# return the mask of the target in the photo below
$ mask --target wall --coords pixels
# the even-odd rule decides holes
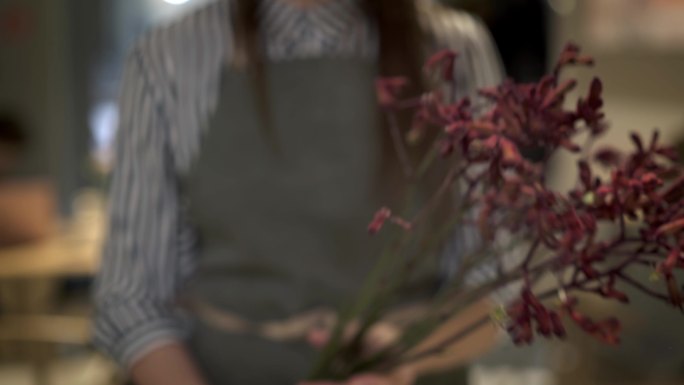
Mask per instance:
[[[21,175],[30,176],[46,176],[55,180],[63,180],[66,176],[62,157],[68,150],[67,138],[73,120],[72,89],[70,72],[69,41],[67,34],[68,24],[68,13],[63,0],[1,0],[0,5],[0,16],[3,20],[3,31],[0,41],[0,109],[17,114],[27,128],[30,138],[29,148],[21,163]],[[59,189],[64,185],[59,182]]]
[[[680,47],[667,49],[636,42],[614,49],[596,44],[586,32],[587,21],[586,6],[590,0],[555,0],[560,4],[571,5],[562,10],[568,14],[553,16],[551,53],[554,57],[568,40],[575,41],[598,60],[595,69],[575,71],[580,81],[582,94],[593,75],[599,75],[604,83],[605,109],[612,128],[600,143],[627,148],[631,145],[628,134],[635,130],[648,137],[654,128],[659,128],[664,141],[671,142],[684,139],[684,43]],[[596,309],[621,316],[625,328],[622,346],[615,348],[607,348],[589,339],[578,338],[573,340],[582,349],[573,353],[578,366],[573,371],[565,372],[563,384],[646,383],[662,383],[683,378],[684,339],[680,337],[681,313],[671,308],[636,295],[629,307],[595,303]],[[550,178],[556,186],[563,188],[570,187],[575,178],[575,161],[570,155],[556,158]]]
[[[618,146],[629,146],[628,134],[632,131],[637,131],[647,135],[656,127],[660,129],[664,140],[684,139],[684,77],[682,73],[684,66],[684,43],[679,50],[665,50],[638,44],[618,50],[610,50],[592,44],[592,39],[586,32],[587,19],[586,12],[587,0],[582,1],[568,0],[563,3],[576,4],[566,15],[552,14],[552,35],[550,52],[553,60],[567,40],[581,44],[585,51],[596,58],[598,65],[593,69],[574,72],[580,81],[579,90],[584,93],[587,85],[593,75],[598,75],[604,83],[605,97],[605,108],[612,130],[602,139],[606,143]],[[558,169],[552,179],[560,186],[567,186],[571,178],[566,177],[575,163],[567,156],[557,160]]]

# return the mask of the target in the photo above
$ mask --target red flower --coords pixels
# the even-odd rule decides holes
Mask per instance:
[[[579,163],[578,161],[580,179],[582,183],[587,190],[591,190],[592,188],[592,175],[591,170],[587,162],[585,161],[580,161]]]
[[[430,57],[427,61],[425,65],[425,71],[432,71],[437,68],[440,72],[442,79],[448,82],[452,82],[454,79],[454,73],[455,61],[458,56],[456,52],[449,50],[444,49],[438,52]]]
[[[601,111],[603,104],[602,96],[601,96],[603,87],[599,78],[593,78],[588,95],[586,99],[579,99],[577,106],[577,116],[584,120],[594,136],[602,134],[607,128],[607,127],[603,120],[604,115]]]
[[[517,146],[511,141],[505,138],[499,138],[499,147],[501,151],[502,155],[502,159],[505,165],[516,165],[522,161],[522,157],[519,151]]]
[[[407,231],[408,231],[412,230],[413,226],[412,222],[406,221],[406,220],[395,216],[391,218],[393,224],[394,224],[402,228]]]
[[[667,223],[660,226],[656,231],[657,236],[675,233],[682,231],[684,228],[684,218],[680,218]]]
[[[622,162],[623,157],[620,151],[608,147],[604,147],[599,150],[595,153],[594,158],[597,161],[602,165],[606,167],[615,167],[619,166]]]
[[[663,191],[660,194],[661,199],[666,202],[672,204],[676,202],[682,201],[684,198],[684,174],[671,184]]]
[[[407,221],[402,218],[396,216],[392,216],[392,213],[390,209],[386,207],[384,207],[377,211],[372,220],[368,226],[368,232],[372,235],[377,234],[381,230],[385,223],[389,220],[394,224],[402,228],[407,231],[412,230],[413,226],[412,222]]]
[[[397,104],[398,95],[408,81],[404,78],[388,78],[378,82],[378,98],[384,108],[415,106],[413,138],[418,138],[432,127],[436,146],[442,155],[458,154],[447,159],[437,159],[441,164],[428,171],[459,170],[454,180],[446,179],[430,202],[438,202],[440,197],[450,187],[462,196],[457,203],[463,203],[465,222],[479,228],[485,246],[500,238],[526,241],[535,246],[515,270],[513,279],[530,279],[552,273],[560,277],[557,289],[565,293],[581,291],[625,303],[630,299],[619,285],[628,284],[660,300],[684,309],[684,300],[676,279],[677,270],[684,270],[684,174],[681,168],[673,163],[676,158],[674,150],[658,142],[659,134],[655,132],[648,143],[637,134],[632,134],[633,150],[623,152],[604,147],[578,163],[578,178],[571,192],[554,191],[546,185],[545,161],[560,150],[592,152],[580,144],[582,136],[593,137],[605,132],[603,85],[599,79],[593,79],[586,93],[570,108],[565,102],[577,81],[560,79],[560,71],[567,66],[592,64],[593,60],[580,52],[579,47],[570,43],[563,51],[554,72],[537,82],[518,84],[509,80],[497,87],[479,91],[488,104],[471,104],[470,100],[448,101],[438,90]],[[510,319],[508,330],[516,344],[531,343],[535,335],[563,337],[566,332],[561,316],[568,317],[587,333],[608,344],[619,343],[620,323],[614,318],[596,321],[578,309],[574,300],[567,300],[560,311],[553,311],[527,285],[519,299],[507,308]],[[436,72],[441,80],[453,82],[455,53],[443,50],[429,59],[425,71]],[[667,293],[648,288],[629,275],[636,265],[655,266],[667,285]],[[371,234],[378,233],[386,221],[411,231],[414,224],[392,215],[389,209],[382,208],[367,228]],[[528,148],[544,150],[536,163],[523,157],[521,151]],[[610,177],[606,178],[595,172],[596,163],[606,167]],[[488,257],[503,258],[492,249]],[[597,231],[611,225],[616,231]]]
[[[376,80],[376,92],[379,103],[381,107],[389,107],[396,103],[398,95],[409,83],[408,79],[404,77],[389,77]]]
[[[630,138],[636,147],[639,153],[643,153],[644,151],[643,141],[638,133],[634,132],[630,134]]]
[[[384,207],[379,210],[375,214],[373,219],[368,226],[368,232],[372,235],[378,233],[382,228],[385,222],[390,218],[392,214],[390,208]]]
[[[541,105],[541,109],[546,109],[550,107],[556,106],[560,103],[562,103],[567,93],[574,89],[578,82],[574,79],[568,79],[561,83],[554,89],[549,92],[545,97]]]
[[[607,344],[612,345],[616,345],[620,343],[620,334],[622,329],[621,324],[619,320],[613,317],[612,317],[597,323],[597,333],[594,334],[597,338]]]
[[[608,283],[601,288],[601,293],[604,297],[609,298],[615,299],[621,302],[625,303],[629,303],[629,298],[624,292],[620,291],[615,288],[616,279],[614,275],[611,275],[609,279]]]
[[[564,48],[561,53],[555,69],[556,74],[564,67],[571,64],[593,65],[594,61],[590,56],[580,55],[580,47],[573,43],[568,43]]]
[[[672,249],[669,253],[663,262],[659,264],[657,268],[657,272],[663,274],[667,275],[671,274],[673,270],[683,258],[682,259],[682,254],[681,250],[677,249]]]
[[[553,331],[552,327],[552,323],[550,313],[544,308],[543,308],[535,312],[535,319],[537,323],[537,332],[543,336],[547,337],[551,336]]]
[[[539,301],[529,289],[524,289],[521,294],[521,298],[512,304],[507,310],[510,321],[507,329],[513,340],[516,345],[525,344],[530,344],[533,340],[533,323],[536,323],[536,332],[541,335],[548,338],[555,336],[561,338],[566,335],[565,328],[557,312],[550,310]]]
[[[574,302],[569,302],[565,304],[565,312],[582,330],[606,344],[615,345],[620,342],[621,323],[617,319],[613,317],[597,322],[586,316],[575,309],[576,301]]]

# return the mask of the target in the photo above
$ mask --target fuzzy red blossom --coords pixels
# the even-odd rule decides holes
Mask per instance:
[[[600,290],[601,295],[607,298],[614,299],[620,302],[627,303],[629,302],[629,298],[626,293],[615,288],[615,284],[616,286],[617,279],[615,275],[611,275],[606,283]]]
[[[440,51],[433,55],[426,61],[425,68],[426,72],[432,72],[436,70],[441,76],[442,80],[449,82],[454,81],[454,73],[455,61],[458,55],[453,51],[447,49]]]
[[[594,65],[594,59],[587,55],[582,55],[581,51],[579,46],[573,43],[568,43],[564,48],[561,53],[554,71],[557,75],[560,70],[569,65],[579,64],[580,65]]]
[[[606,146],[578,162],[578,184],[568,193],[551,190],[544,182],[543,166],[523,158],[520,148],[538,147],[548,152],[589,150],[576,144],[576,136],[585,133],[597,137],[608,128],[603,110],[603,86],[599,78],[593,79],[585,96],[579,99],[574,108],[566,108],[568,95],[578,85],[574,79],[560,79],[563,69],[572,65],[592,65],[594,59],[582,54],[578,46],[569,43],[563,51],[553,73],[534,83],[520,84],[508,81],[494,88],[480,90],[480,96],[492,107],[483,113],[474,113],[471,100],[447,103],[439,96],[422,105],[417,112],[425,123],[430,121],[443,128],[440,145],[442,155],[456,154],[470,168],[479,170],[476,177],[466,177],[465,182],[477,207],[476,221],[483,239],[491,243],[503,231],[535,241],[554,256],[547,266],[572,272],[572,280],[562,283],[565,291],[584,290],[594,284],[592,292],[605,299],[626,303],[630,300],[620,286],[634,286],[634,282],[625,272],[627,267],[644,263],[645,251],[656,250],[647,257],[652,258],[664,248],[684,247],[684,204],[680,203],[684,192],[684,178],[671,183],[671,175],[682,174],[673,166],[674,152],[659,142],[656,131],[648,144],[637,133],[631,136],[635,150],[626,153]],[[517,343],[530,343],[535,332],[547,336],[554,327],[561,335],[561,322],[557,314],[532,300],[531,292],[524,292],[522,298],[509,307],[509,315],[516,321],[509,330]],[[595,322],[567,305],[563,311],[586,331],[607,343],[616,343],[619,326],[614,320]],[[668,263],[661,264],[667,293],[656,293],[656,297],[678,305],[682,302],[669,271],[683,266],[678,258],[672,269]],[[456,56],[441,52],[432,58],[426,68],[439,72]],[[612,239],[602,239],[597,230],[600,224],[615,224],[619,233]],[[626,220],[640,221],[639,237],[633,238],[627,234]],[[602,180],[593,170],[594,163],[610,169],[610,177]],[[529,269],[528,263],[520,268]]]
[[[577,124],[581,119],[581,114],[576,111],[564,110],[562,106],[568,94],[576,84],[574,80],[564,81],[558,84],[556,78],[548,77],[537,84],[518,84],[507,82],[495,89],[491,89],[481,93],[486,98],[494,104],[493,113],[482,118],[489,122],[481,122],[483,126],[491,125],[495,131],[504,135],[520,147],[538,147],[551,150],[561,147],[574,152],[579,151],[579,146],[573,143],[571,139],[579,130]]]
[[[384,266],[406,263],[379,279],[389,296],[392,288],[401,288],[422,263],[430,264],[429,255],[439,254],[435,248],[418,252],[421,247],[436,247],[458,228],[473,226],[479,229],[481,244],[477,252],[462,257],[465,271],[457,279],[482,265],[497,266],[497,276],[473,288],[464,288],[460,281],[446,287],[437,298],[456,298],[454,308],[467,306],[507,284],[520,283],[523,288],[518,296],[504,307],[509,320],[505,326],[515,344],[531,344],[537,336],[550,338],[566,336],[565,320],[607,345],[620,343],[621,324],[614,316],[599,321],[581,310],[576,299],[578,293],[631,306],[626,290],[627,286],[654,299],[684,310],[684,294],[677,278],[684,268],[684,171],[676,163],[676,151],[661,142],[657,130],[648,140],[635,133],[631,135],[632,147],[624,151],[604,146],[595,151],[584,138],[596,139],[608,129],[603,110],[603,85],[599,79],[593,79],[586,93],[574,103],[569,103],[570,91],[577,87],[577,81],[560,77],[568,66],[590,66],[594,59],[581,53],[579,47],[569,43],[562,52],[552,73],[535,82],[519,84],[509,80],[495,87],[481,90],[478,99],[450,100],[439,90],[404,99],[398,97],[406,84],[405,78],[388,78],[377,82],[378,100],[387,114],[408,110],[414,111],[413,134],[436,140],[417,169],[427,174],[444,173],[441,183],[424,184],[425,174],[410,175],[410,186],[418,186],[419,196],[427,196],[416,211],[402,212],[407,221],[386,208],[377,211],[367,230],[375,235],[387,221],[404,229],[405,242],[392,243],[384,258],[398,255],[403,259],[383,259]],[[435,326],[434,317],[418,323],[388,353],[383,369],[439,352],[466,334],[458,334],[418,356],[392,356],[393,352],[408,352],[419,343],[424,332]],[[546,165],[554,154],[568,151],[578,153],[577,178],[570,191],[559,191],[546,184]],[[456,54],[443,50],[429,60],[424,69],[451,85]],[[361,298],[356,316],[369,315],[370,322],[381,319],[383,306],[393,301],[379,295]],[[524,258],[505,268],[510,249],[505,240],[523,252]],[[546,154],[537,162],[522,156],[528,148],[539,148]],[[550,289],[535,290],[537,280],[547,277],[556,282]],[[395,132],[408,132],[393,119],[389,119]],[[426,223],[445,223],[442,227],[419,230]],[[655,283],[642,278],[654,274],[661,278]],[[397,156],[406,160],[405,149],[398,147]],[[368,368],[359,363],[341,367]],[[438,319],[448,319],[452,314],[440,314]],[[487,324],[487,316],[475,324]],[[408,247],[393,254],[402,244]],[[560,305],[549,300],[561,298]],[[357,357],[352,350],[347,356]]]
[[[574,89],[577,84],[577,81],[573,79],[569,79],[564,81],[560,84],[545,94],[540,107],[543,109],[547,109],[560,106],[558,105],[563,102],[567,93]],[[532,92],[535,88],[530,87],[528,92]]]
[[[609,147],[604,147],[595,152],[594,158],[597,162],[605,167],[614,167],[619,165],[622,161],[622,153],[619,151]]]
[[[375,213],[373,218],[369,224],[367,228],[369,234],[374,235],[378,233],[384,226],[387,221],[389,221],[393,224],[398,226],[407,231],[410,231],[413,227],[412,223],[400,217],[392,215],[392,211],[388,207],[383,207]]]
[[[575,298],[566,302],[563,306],[563,311],[577,326],[588,334],[605,343],[611,345],[615,345],[620,342],[621,324],[619,320],[613,317],[608,318],[600,321],[594,321],[593,319],[579,311],[577,307],[578,302]]]
[[[403,89],[409,84],[409,80],[404,77],[393,77],[391,78],[384,78],[376,80],[376,93],[378,100],[380,106],[385,107],[391,106],[395,103]]]
[[[368,230],[369,234],[373,235],[378,233],[382,228],[387,220],[391,218],[392,214],[391,209],[384,207],[377,211],[372,220],[368,226]]]
[[[402,218],[396,216],[391,218],[393,224],[394,224],[400,227],[406,231],[408,231],[412,230],[413,226],[414,225],[410,222]]]
[[[589,94],[585,99],[578,99],[577,112],[579,118],[581,118],[590,129],[592,135],[596,136],[601,134],[607,130],[607,126],[604,120],[604,113],[600,110],[603,106],[602,92],[603,88],[602,83],[599,78],[594,78],[591,83]]]
[[[668,223],[664,224],[657,228],[656,233],[658,236],[662,235],[666,235],[672,233],[676,233],[682,231],[684,228],[684,218],[681,218]]]
[[[555,337],[560,338],[564,338],[566,334],[566,330],[560,317],[557,312],[548,308],[528,289],[524,289],[519,300],[510,305],[507,311],[510,319],[507,328],[512,337],[513,341],[516,345],[527,344],[532,344],[534,337],[534,331],[544,337],[549,338]]]

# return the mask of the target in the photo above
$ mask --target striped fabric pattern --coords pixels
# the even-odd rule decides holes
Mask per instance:
[[[214,2],[170,25],[150,31],[132,50],[125,69],[120,100],[120,125],[117,138],[115,166],[111,181],[108,234],[103,253],[102,267],[95,286],[95,344],[126,367],[158,346],[185,339],[189,331],[187,323],[174,306],[175,297],[194,268],[195,236],[183,217],[183,202],[178,190],[178,178],[184,174],[199,151],[202,128],[217,104],[221,70],[234,56],[233,32],[230,23],[230,0]],[[317,57],[374,57],[377,52],[377,41],[372,23],[365,19],[358,0],[330,0],[310,8],[301,8],[284,0],[263,0],[260,12],[263,27],[264,51],[270,61],[278,61]],[[457,67],[457,95],[471,94],[476,88],[497,84],[501,79],[500,62],[487,32],[479,22],[465,14],[443,10],[427,0],[420,0],[424,27],[436,37],[439,44],[462,52]],[[454,258],[444,268],[452,271],[458,267]]]
[[[365,22],[363,13],[358,5],[358,0],[325,1],[322,5],[309,8],[299,8],[285,1],[266,1],[261,8],[261,19],[265,27],[264,40],[269,58],[276,60],[282,60],[320,56],[321,52],[327,52],[331,54],[349,56],[371,56],[375,51],[375,39],[369,24]]]

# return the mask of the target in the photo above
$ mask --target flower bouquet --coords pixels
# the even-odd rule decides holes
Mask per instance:
[[[407,175],[407,200],[415,201],[417,189],[426,190],[425,174],[439,172],[439,180],[418,206],[406,204],[409,209],[382,207],[369,224],[368,233],[388,232],[388,243],[353,304],[340,312],[336,325],[312,373],[312,379],[343,379],[360,372],[388,370],[439,353],[482,326],[494,321],[507,331],[515,344],[531,344],[535,337],[563,338],[570,323],[604,343],[617,344],[620,339],[620,322],[617,318],[597,319],[583,312],[578,298],[582,293],[628,304],[624,287],[631,287],[653,298],[681,309],[684,302],[676,276],[684,265],[684,178],[674,150],[660,143],[657,130],[648,141],[632,133],[633,150],[625,153],[609,147],[594,147],[595,140],[609,128],[604,120],[601,80],[594,78],[587,93],[568,109],[569,94],[577,85],[576,80],[561,77],[568,66],[591,66],[594,59],[581,53],[578,47],[570,43],[563,51],[552,73],[535,83],[521,84],[507,81],[495,88],[480,90],[480,101],[446,99],[445,84],[452,83],[456,53],[443,50],[426,61],[425,70],[438,84],[434,90],[414,97],[401,96],[408,80],[398,77],[377,80],[378,101],[387,117],[398,156]],[[425,310],[404,328],[395,341],[372,354],[359,354],[370,330],[387,316],[405,284],[423,264],[431,263],[455,229],[476,228],[480,242],[461,256],[458,271],[428,298]],[[413,349],[445,321],[472,304],[511,284],[517,284],[514,299],[430,348],[417,352]],[[558,151],[577,153],[577,184],[569,191],[556,191],[547,184],[544,166]],[[421,137],[434,141],[417,164],[410,164],[409,147]],[[397,123],[397,114],[412,111],[413,125],[405,140]],[[466,285],[468,274],[486,266],[494,272],[486,281]],[[521,155],[528,149],[538,149],[543,155],[535,161]]]

